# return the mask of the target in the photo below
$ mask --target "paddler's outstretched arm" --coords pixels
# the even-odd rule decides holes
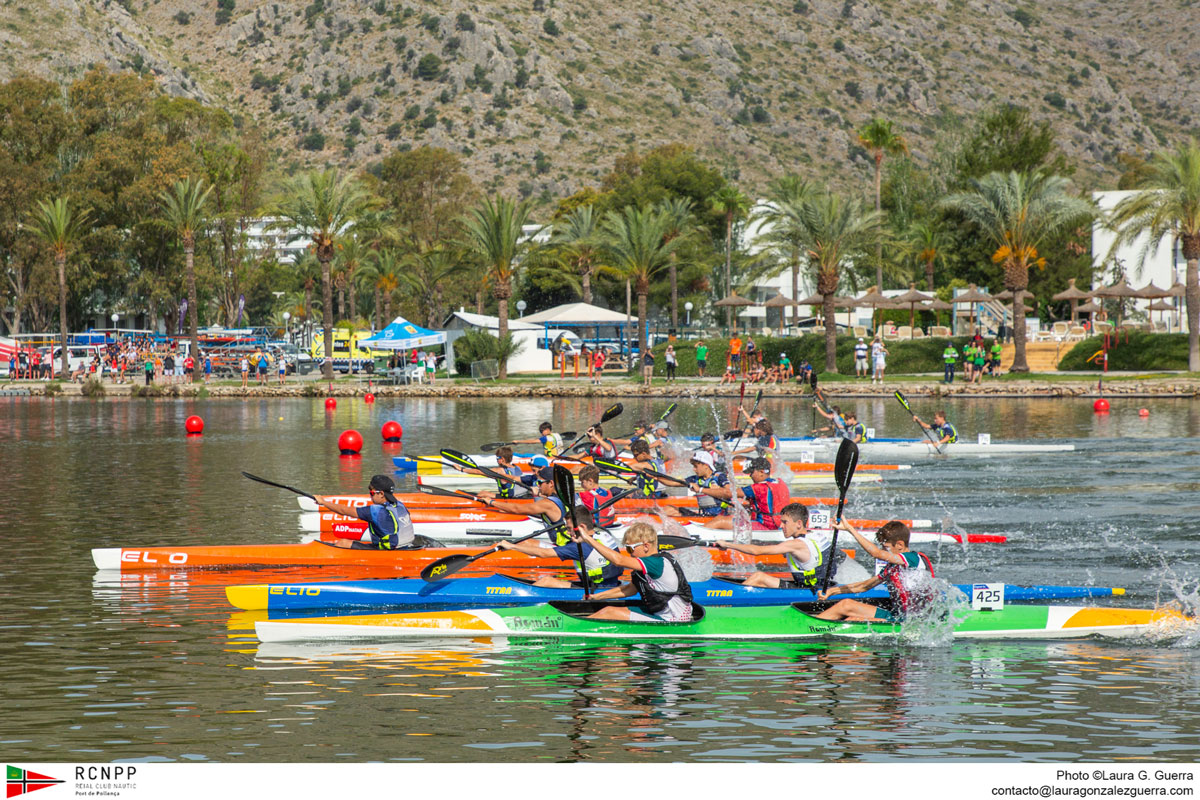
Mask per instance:
[[[322,496],[315,496],[314,499],[318,504],[335,513],[353,518],[357,518],[357,507],[342,503],[331,502]]]
[[[819,592],[818,595],[819,599],[824,600],[836,594],[855,594],[868,591],[883,582],[880,578],[874,576],[854,583],[834,586],[825,591]]]
[[[501,550],[514,550],[538,558],[557,558],[558,554],[552,549],[543,547],[537,544],[530,542],[517,542],[501,540],[495,545]]]
[[[773,555],[795,553],[806,561],[809,553],[808,543],[804,539],[796,538],[766,545],[757,545],[732,541],[718,540],[713,543],[716,548],[733,550],[754,556],[765,555]]]
[[[490,492],[481,492],[478,496],[484,501],[488,507],[506,513],[534,516],[539,515],[544,515],[553,522],[562,522],[562,516],[557,504],[544,497],[539,497],[532,501],[527,500],[513,501],[494,498]]]
[[[905,561],[903,557],[880,548],[877,543],[864,536],[849,523],[844,520],[835,523],[833,527],[838,530],[850,533],[858,543],[872,558],[890,563],[903,565]]]

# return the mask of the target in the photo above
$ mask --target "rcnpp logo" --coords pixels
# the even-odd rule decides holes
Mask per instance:
[[[6,797],[11,798],[58,784],[64,783],[64,781],[34,772],[7,765]]]

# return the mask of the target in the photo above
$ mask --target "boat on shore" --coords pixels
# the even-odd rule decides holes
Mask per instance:
[[[255,622],[255,633],[262,642],[333,640],[378,640],[417,637],[518,637],[693,640],[803,640],[833,638],[869,639],[876,638],[894,639],[904,633],[906,623],[829,621],[812,616],[806,604],[706,608],[693,604],[695,619],[689,622],[640,622],[597,620],[587,617],[605,603],[585,602],[557,602],[533,606],[269,620]],[[948,621],[953,639],[1064,639],[1090,637],[1180,636],[1195,622],[1171,610],[1007,604],[996,610],[955,609]]]
[[[419,579],[392,579],[320,582],[316,581],[226,586],[226,595],[231,605],[244,610],[292,611],[322,609],[357,609],[409,606],[443,606],[474,607],[491,604],[508,606],[584,600],[582,588],[560,589],[537,587],[532,582],[505,575],[494,574],[486,577],[453,579],[430,583]],[[691,585],[694,598],[705,607],[783,605],[795,602],[815,603],[818,599],[810,589],[775,589],[745,586],[738,580],[715,577]],[[1121,588],[1040,585],[1028,587],[1004,585],[1004,602],[1042,602],[1053,600],[1110,597],[1125,594]],[[844,596],[859,599],[883,599],[888,596],[886,590],[879,588],[867,592]],[[955,586],[967,596],[972,592],[970,583]],[[840,574],[836,580],[844,583]]]

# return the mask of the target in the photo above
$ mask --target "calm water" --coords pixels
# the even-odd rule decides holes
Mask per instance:
[[[388,418],[402,422],[408,455],[450,446],[471,451],[482,441],[530,435],[543,418],[582,430],[605,404],[586,400],[342,402],[327,416],[319,400],[144,402],[0,398],[0,524],[6,547],[0,566],[0,683],[5,686],[0,751],[7,760],[315,761],[348,760],[515,761],[709,761],[1018,759],[1029,760],[1200,760],[1200,635],[1181,642],[967,643],[940,645],[419,642],[402,646],[259,646],[249,613],[230,613],[222,585],[279,578],[265,573],[127,576],[96,574],[88,549],[121,545],[290,542],[299,538],[295,497],[240,478],[242,469],[315,492],[361,491],[372,472],[391,469],[377,432]],[[852,489],[850,508],[855,515],[925,517],[972,532],[1008,532],[1008,546],[926,547],[944,578],[1129,586],[1129,604],[1179,603],[1195,613],[1200,572],[1200,404],[1177,401],[1115,401],[1112,415],[1097,418],[1088,401],[961,401],[947,406],[966,437],[1073,441],[1078,452],[1026,459],[960,459],[924,463],[876,488]],[[691,433],[729,428],[730,403],[687,403],[675,413],[675,429]],[[893,400],[853,403],[880,435],[907,435],[916,428]],[[812,422],[803,402],[763,402],[779,431],[795,433]],[[333,442],[350,426],[362,431],[368,444],[361,460],[340,459]],[[182,437],[182,420],[194,412],[206,419],[207,433],[199,440]],[[655,416],[665,404],[629,401],[623,421]]]

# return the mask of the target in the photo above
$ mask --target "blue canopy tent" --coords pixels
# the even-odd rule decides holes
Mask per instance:
[[[397,350],[424,347],[446,343],[446,333],[433,331],[414,324],[402,317],[398,317],[373,336],[359,341],[359,346],[374,349]]]

